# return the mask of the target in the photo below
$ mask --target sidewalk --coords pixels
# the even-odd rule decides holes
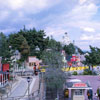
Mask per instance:
[[[25,78],[19,77],[17,77],[17,81],[13,84],[12,83],[12,88],[13,89],[9,90],[8,97],[7,99],[7,94],[5,94],[5,97],[4,95],[3,100],[9,100],[16,99],[23,100],[27,100],[28,98],[28,87],[27,76],[26,78],[24,77]],[[33,100],[39,100],[39,76],[31,76],[31,79],[29,93],[29,94],[34,96],[32,97],[36,99]]]

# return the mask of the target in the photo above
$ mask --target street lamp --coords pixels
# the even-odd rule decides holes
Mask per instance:
[[[29,89],[30,77],[28,75],[27,79],[28,85],[28,100],[29,98],[29,90],[31,89]]]

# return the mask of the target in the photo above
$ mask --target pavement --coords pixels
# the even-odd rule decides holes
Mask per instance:
[[[14,89],[9,97],[13,97],[24,96],[27,90],[27,85],[28,87],[27,80],[22,78],[18,84],[15,89]]]
[[[6,94],[3,98],[3,100],[12,100],[14,98],[19,99],[20,97],[20,100],[27,100],[28,96],[28,86],[27,77],[17,77],[17,81],[13,84],[12,83],[12,88],[10,92],[9,90],[8,97],[8,99]],[[39,87],[39,76],[31,76],[30,86],[30,90],[29,93],[31,94],[36,92],[34,91],[38,91]],[[39,95],[37,94],[38,92],[34,95]]]

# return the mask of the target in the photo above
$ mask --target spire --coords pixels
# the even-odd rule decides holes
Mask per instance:
[[[67,32],[66,31],[63,37],[62,38],[62,42],[61,40],[62,45],[69,45],[71,42]]]

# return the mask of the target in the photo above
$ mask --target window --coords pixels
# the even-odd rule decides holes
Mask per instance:
[[[83,95],[82,89],[77,89],[79,90],[75,90],[75,95]]]
[[[34,64],[35,63],[32,63],[32,67]]]
[[[29,66],[31,66],[31,63],[29,63]]]

